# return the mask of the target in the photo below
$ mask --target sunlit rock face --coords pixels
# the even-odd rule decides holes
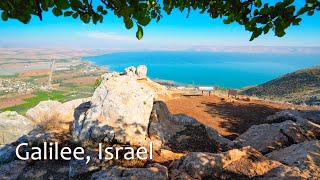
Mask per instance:
[[[55,113],[54,113],[57,107],[59,107],[63,104],[57,101],[47,100],[49,101],[42,101],[39,103],[34,107],[30,109],[26,112],[26,116],[38,124],[40,124],[49,120],[53,118]]]
[[[0,138],[0,145],[10,143],[22,136],[29,133],[35,126],[35,125],[32,121],[13,111],[5,111],[7,112],[0,113],[0,133],[1,131]]]
[[[301,143],[312,140],[316,140],[315,136],[312,132],[312,127],[306,125],[302,125],[298,123],[289,120],[280,123],[268,124],[255,125],[250,127],[246,132],[242,134],[235,140],[236,144],[239,144],[243,146],[250,146],[256,149],[260,152],[264,154],[268,153],[281,148],[287,147],[293,144]]]
[[[114,141],[139,145],[147,143],[147,132],[149,119],[153,104],[154,92],[150,87],[143,83],[138,82],[135,77],[127,75],[121,75],[117,73],[108,73],[102,76],[103,80],[95,91],[91,100],[90,108],[84,112],[84,117],[75,119],[72,132],[74,140],[79,141],[92,141],[97,142],[102,140],[107,142]]]
[[[139,65],[136,70],[136,74],[138,77],[138,79],[146,79],[147,77],[147,67],[144,65]]]
[[[299,144],[295,144],[283,149],[276,151],[270,153],[265,156],[268,157],[268,158],[279,161],[284,164],[286,164],[290,166],[297,167],[302,171],[308,170],[309,171],[311,176],[315,179],[319,179],[320,177],[320,140],[315,140],[317,141],[310,141],[303,143]]]
[[[253,179],[258,178],[262,179],[279,178],[286,178],[290,179],[291,178],[304,179],[310,177],[309,172],[307,171],[303,173],[297,168],[290,167],[283,164],[277,161],[267,159],[267,158],[254,149],[250,147],[246,147],[239,149],[234,149],[226,152],[214,154],[212,153],[198,152],[194,152],[190,153],[176,161],[171,165],[169,175],[170,179]]]

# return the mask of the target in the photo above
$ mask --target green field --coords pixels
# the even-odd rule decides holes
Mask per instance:
[[[55,90],[53,91],[44,92],[40,91],[32,93],[35,95],[35,96],[23,99],[26,103],[10,107],[6,108],[0,109],[0,111],[4,112],[5,111],[15,111],[19,113],[20,114],[25,114],[27,110],[37,105],[39,102],[49,100],[56,100],[60,102],[64,102],[69,101],[75,99],[83,98],[91,96],[88,94],[78,93],[72,94],[74,93],[66,93],[65,91],[61,91]]]

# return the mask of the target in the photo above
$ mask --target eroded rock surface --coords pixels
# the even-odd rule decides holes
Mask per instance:
[[[146,79],[147,77],[147,67],[144,65],[139,65],[136,70],[136,74],[138,77],[138,79]]]
[[[215,130],[201,123],[195,119],[186,115],[181,114],[177,115],[172,115],[169,111],[165,103],[159,101],[154,104],[152,112],[150,119],[150,123],[148,128],[149,136],[153,143],[155,147],[160,147],[169,149],[176,152],[194,151],[211,152],[224,151],[229,149],[233,144],[231,141],[223,137]]]
[[[54,118],[55,113],[54,113],[56,108],[61,106],[62,105],[60,102],[56,101],[49,100],[47,101],[42,101],[39,103],[34,107],[30,109],[26,112],[26,116],[32,120],[37,123],[44,123],[51,120],[53,118]]]
[[[225,152],[217,154],[209,153],[195,152],[189,153],[189,154],[174,162],[170,168],[170,178],[173,179],[248,179],[261,176],[273,169],[284,166],[284,165],[279,162],[270,160],[265,157],[257,151],[250,147],[245,147],[241,149],[235,149]]]
[[[0,166],[0,177],[1,179],[10,180],[15,180],[19,177],[23,170],[26,166],[26,162],[22,161],[19,161],[17,160],[10,163],[6,164]]]
[[[120,166],[116,166],[106,170],[100,171],[96,173],[93,174],[91,179],[93,180],[114,179],[120,179],[124,180],[135,179],[146,179],[163,180],[168,179],[168,171],[166,167],[159,164],[153,164],[149,165],[145,168],[125,168]]]
[[[84,119],[75,119],[73,130],[73,136],[76,141],[88,140],[92,140],[96,142],[101,140],[108,141],[115,141],[123,143],[128,143],[137,145],[146,144],[147,130],[149,119],[153,104],[154,91],[151,88],[144,84],[139,82],[135,79],[125,75],[121,75],[117,73],[108,73],[103,76],[103,80],[100,85],[95,91],[91,100],[91,105],[85,114]]]
[[[0,130],[1,134],[0,135],[0,145],[10,143],[22,136],[29,133],[31,130],[35,128],[35,124],[33,122],[14,111],[5,111],[7,112],[0,113]]]
[[[295,144],[302,143],[307,141],[316,140],[317,134],[314,134],[312,128],[317,128],[307,124],[299,124],[290,120],[279,123],[269,124],[253,125],[244,133],[235,139],[235,144],[242,146],[250,146],[254,148],[263,154]]]
[[[58,107],[55,110],[56,117],[61,121],[59,122],[72,122],[76,117],[77,111],[81,111],[81,107],[83,104],[90,103],[91,98],[80,98],[82,99],[78,99],[66,102],[62,104]]]
[[[301,170],[309,170],[312,177],[316,178],[314,179],[320,178],[320,141],[318,140],[316,141],[311,141],[299,144],[292,145],[286,148],[276,151],[270,153],[266,155],[268,158],[282,162],[284,164],[291,166],[295,166],[299,168]]]

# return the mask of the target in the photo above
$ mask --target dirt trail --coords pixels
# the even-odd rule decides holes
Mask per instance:
[[[214,95],[210,96],[188,95],[181,95],[177,97],[166,102],[171,113],[176,114],[180,113],[185,114],[195,118],[201,122],[217,130],[221,135],[225,136],[230,139],[234,139],[236,137],[240,134],[244,132],[253,125],[262,124],[267,117],[274,114],[278,111],[285,109],[297,109],[301,110],[310,109],[317,109],[313,107],[299,106],[281,103],[270,102],[258,100],[253,100],[249,101],[239,100],[235,102],[226,102],[220,99],[221,97]]]

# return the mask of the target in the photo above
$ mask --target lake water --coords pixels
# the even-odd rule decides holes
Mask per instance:
[[[319,55],[311,54],[275,54],[253,53],[228,53],[206,52],[121,52],[91,57],[85,57],[82,59],[91,61],[98,65],[104,65],[108,66],[109,70],[123,72],[123,69],[130,66],[146,65],[148,69],[148,77],[154,79],[171,80],[183,85],[211,85],[229,88],[238,88],[261,84],[288,73],[304,68],[320,65],[320,60]]]

